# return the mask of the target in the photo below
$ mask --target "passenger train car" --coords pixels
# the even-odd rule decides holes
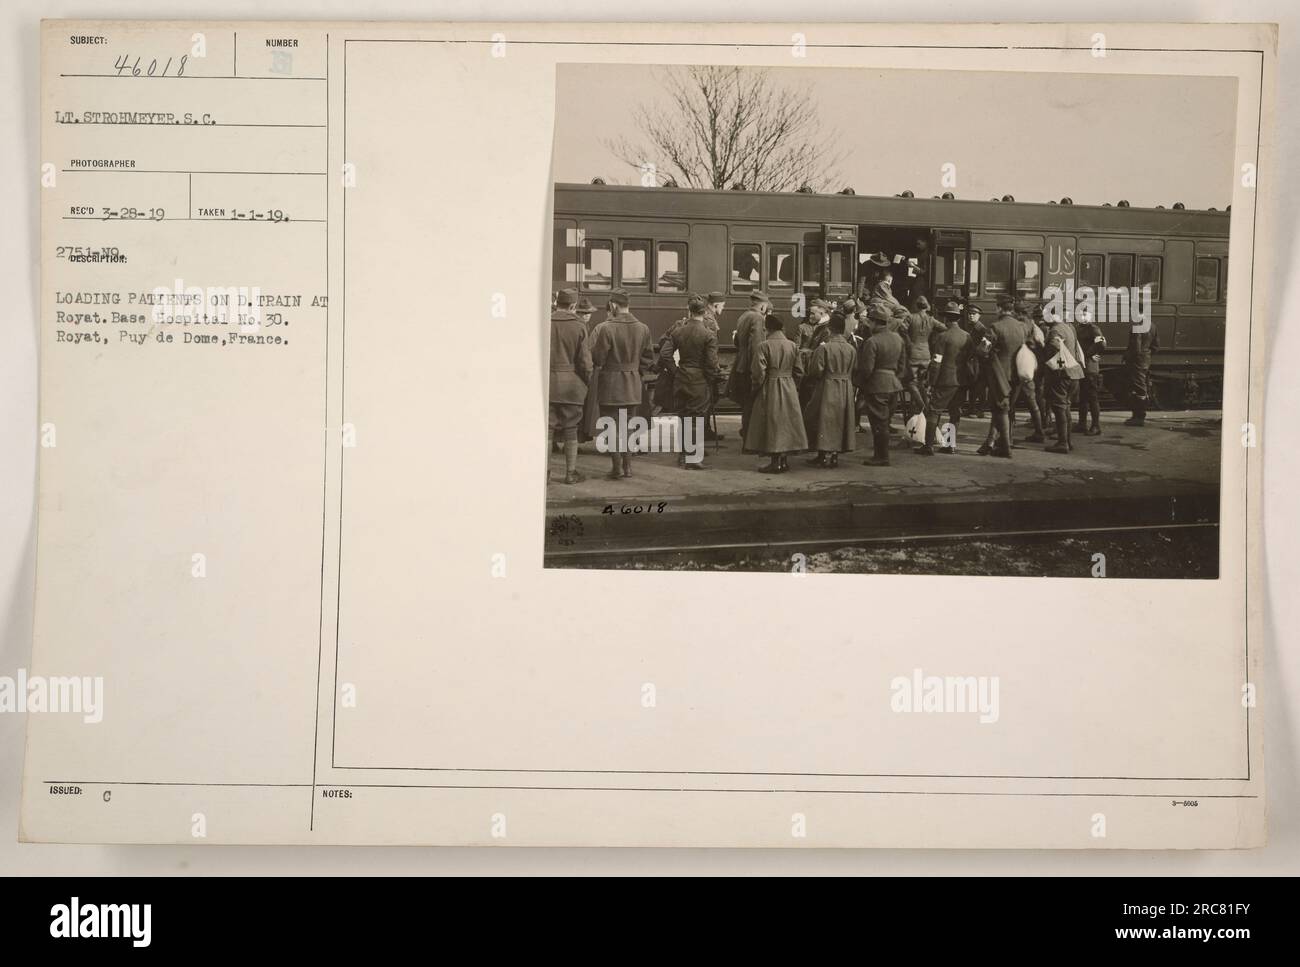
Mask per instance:
[[[1150,284],[1154,323],[1161,347],[1152,362],[1156,402],[1165,409],[1217,404],[1221,401],[1230,213],[1226,212],[1016,202],[862,196],[849,194],[773,193],[559,183],[554,196],[553,289],[576,288],[603,313],[603,294],[618,286],[630,292],[632,312],[649,325],[656,338],[683,315],[687,292],[723,291],[728,297],[719,337],[725,355],[738,317],[748,306],[750,291],[764,290],[793,335],[792,308],[816,296],[840,298],[863,291],[873,253],[885,253],[895,265],[894,293],[905,303],[915,295],[978,305],[988,315],[998,295],[1010,292],[1029,302],[1041,301],[1047,285],[1133,288]],[[1101,322],[1109,347],[1103,363],[1103,379],[1112,396],[1126,400],[1119,362],[1130,333],[1127,322]]]

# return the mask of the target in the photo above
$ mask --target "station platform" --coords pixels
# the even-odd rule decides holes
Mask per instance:
[[[757,472],[766,457],[742,454],[738,416],[719,415],[720,446],[708,443],[702,471],[679,468],[672,453],[635,455],[631,479],[607,480],[610,461],[589,442],[581,447],[578,468],[586,479],[574,485],[563,484],[563,456],[550,456],[551,481],[547,487],[546,563],[557,567],[584,556],[707,546],[864,539],[970,533],[974,535],[1052,530],[1192,525],[1218,522],[1222,420],[1220,411],[1152,412],[1143,427],[1124,427],[1125,413],[1103,413],[1101,436],[1073,435],[1074,451],[1067,455],[1046,452],[1045,445],[1023,442],[1033,430],[1022,422],[1015,427],[1016,447],[1010,460],[975,454],[988,430],[988,419],[963,418],[954,455],[920,456],[902,444],[902,426],[895,421],[890,467],[869,467],[870,434],[858,433],[859,450],[841,455],[837,469],[820,469],[804,463],[813,454],[791,455],[789,473],[768,475]]]

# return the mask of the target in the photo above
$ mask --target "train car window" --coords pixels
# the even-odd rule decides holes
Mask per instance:
[[[822,251],[820,246],[805,245],[803,251],[803,259],[802,288],[811,294],[820,291],[821,283],[821,273]]]
[[[981,253],[973,250],[970,254],[969,270],[970,276],[970,284],[972,293],[978,293],[981,279]]]
[[[1221,302],[1226,302],[1226,297],[1228,282],[1228,259],[1224,257],[1220,259],[1221,271],[1220,277],[1221,281],[1219,296]]]
[[[732,249],[731,288],[733,292],[748,292],[757,289],[761,282],[761,247],[756,244],[733,244]]]
[[[1018,253],[1016,257],[1016,267],[1015,286],[1017,296],[1035,299],[1039,298],[1041,294],[1042,274],[1041,276],[1042,258],[1041,253]]]
[[[854,268],[851,263],[853,246],[836,244],[829,247],[827,288],[836,287],[852,286],[854,279]]]
[[[613,243],[607,239],[584,239],[582,254],[582,286],[594,290],[608,290],[612,287],[613,275]]]
[[[796,281],[796,254],[794,245],[768,243],[767,251],[768,255],[767,264],[768,288],[773,289],[793,289]]]
[[[951,248],[939,248],[938,257],[935,261],[935,273],[934,284],[939,285],[959,287],[966,285],[967,259],[965,250]],[[977,261],[979,253],[974,253]]]
[[[657,276],[655,284],[656,292],[687,292],[687,245],[683,242],[659,242],[657,248]]]
[[[1196,268],[1194,284],[1195,302],[1218,302],[1220,293],[1219,276],[1220,267],[1218,258],[1202,257],[1196,259]]]
[[[635,241],[621,241],[620,246],[620,285],[629,288],[646,288],[649,284],[649,276],[650,242],[637,240]]]
[[[1134,256],[1126,254],[1110,254],[1108,258],[1106,285],[1111,288],[1130,288],[1133,284],[1133,278]]]
[[[1080,255],[1078,271],[1078,283],[1080,287],[1100,288],[1104,281],[1104,260],[1101,255],[1091,254]]]
[[[1143,256],[1138,258],[1137,275],[1137,287],[1150,286],[1150,300],[1159,302],[1161,295],[1162,259],[1159,257]]]
[[[996,295],[1008,292],[1011,284],[1012,268],[1012,253],[1008,251],[999,251],[995,250],[986,252],[985,264],[986,278],[984,286],[984,290],[987,295]]]

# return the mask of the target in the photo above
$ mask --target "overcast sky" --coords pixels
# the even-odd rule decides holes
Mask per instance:
[[[771,68],[791,85],[809,85],[819,106],[823,135],[837,138],[844,156],[835,190],[849,184],[860,194],[892,195],[907,188],[924,197],[942,193],[941,165],[957,165],[957,197],[983,199],[1012,193],[1019,201],[1046,201],[1068,195],[1081,205],[1128,199],[1135,207],[1184,202],[1190,208],[1224,208],[1229,203],[1233,176],[1236,80],[1210,77],[799,68]],[[599,174],[611,183],[637,183],[640,175],[609,152],[602,139],[637,136],[630,109],[639,102],[662,103],[662,67],[599,64],[558,66],[554,174],[556,181],[586,183]]]

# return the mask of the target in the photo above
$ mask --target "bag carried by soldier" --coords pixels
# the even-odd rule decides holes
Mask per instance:
[[[1053,371],[1064,370],[1067,376],[1072,379],[1081,379],[1085,376],[1083,368],[1063,344],[1055,354],[1046,361],[1046,366]]]
[[[926,419],[923,413],[918,413],[906,420],[905,431],[908,439],[920,443],[924,443],[926,439]]]
[[[1037,359],[1032,350],[1026,345],[1022,345],[1017,352],[1014,360],[1016,372],[1021,380],[1025,382],[1032,382],[1037,366]]]

